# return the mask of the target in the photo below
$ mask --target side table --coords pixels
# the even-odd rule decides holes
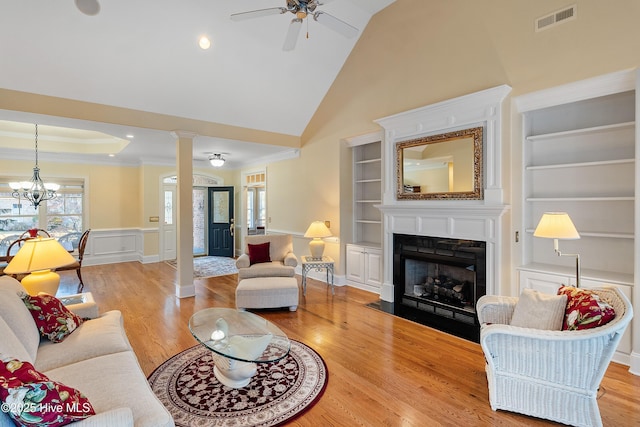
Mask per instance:
[[[58,298],[68,309],[83,318],[95,318],[99,317],[99,307],[95,302],[91,293],[92,292],[86,292],[77,294],[62,296]]]
[[[334,260],[330,257],[324,255],[321,259],[317,258],[313,258],[310,256],[302,256],[302,277],[303,295],[306,295],[306,281],[307,273],[313,269],[319,270],[326,269],[327,279],[327,284],[330,284],[332,293],[334,296]],[[329,274],[331,274],[331,282],[329,282]]]

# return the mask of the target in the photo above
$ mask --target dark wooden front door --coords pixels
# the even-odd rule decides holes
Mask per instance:
[[[232,257],[234,253],[234,187],[210,187],[208,196],[209,200],[209,245],[208,254],[211,256],[219,256]]]

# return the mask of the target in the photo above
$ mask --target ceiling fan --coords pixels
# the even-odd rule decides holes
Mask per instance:
[[[286,0],[286,7],[276,7],[256,10],[232,14],[230,19],[237,21],[290,12],[296,16],[292,21],[287,32],[283,46],[283,50],[288,51],[294,50],[303,21],[309,14],[316,21],[344,36],[348,38],[352,38],[356,36],[359,30],[351,25],[323,11],[317,10],[318,7],[327,3],[332,0]]]
[[[92,16],[97,15],[100,11],[100,5],[98,0],[74,0],[76,6],[79,11],[86,15]]]

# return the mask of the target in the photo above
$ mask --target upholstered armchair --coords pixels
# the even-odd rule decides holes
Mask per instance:
[[[632,307],[628,299],[615,287],[591,290],[615,309],[615,318],[605,325],[590,329],[553,331],[509,326],[518,298],[494,296],[484,296],[479,299],[477,306],[478,317],[481,325],[480,341],[485,356],[490,405],[493,410],[506,410],[577,426],[603,426],[596,398],[601,381],[621,338],[633,315]]]
[[[243,254],[239,256],[235,263],[238,270],[238,280],[259,277],[293,277],[295,274],[295,268],[299,262],[293,251],[292,235],[253,235],[246,237],[246,246]]]

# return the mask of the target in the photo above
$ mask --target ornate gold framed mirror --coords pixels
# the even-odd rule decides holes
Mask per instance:
[[[483,127],[477,127],[423,137],[413,140],[398,142],[396,146],[396,160],[397,198],[418,200],[433,199],[455,199],[478,200],[483,199],[483,184],[482,180],[483,172]]]

